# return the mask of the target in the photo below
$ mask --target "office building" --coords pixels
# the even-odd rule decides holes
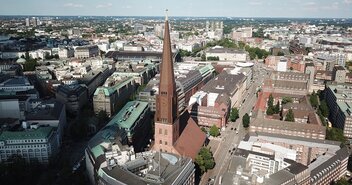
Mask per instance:
[[[27,77],[23,76],[16,76],[14,77],[8,78],[8,79],[1,82],[0,83],[0,91],[13,92],[22,92],[30,90],[34,90],[34,85],[32,85],[29,81]]]
[[[225,128],[228,120],[230,109],[231,104],[230,99],[226,94],[208,93],[201,91],[199,91],[191,97],[188,106],[188,110],[191,116],[195,121],[198,125],[203,126],[210,127],[214,125],[220,128]]]
[[[311,76],[309,74],[294,72],[283,72],[275,71],[271,73],[269,78],[265,79],[263,87],[263,92],[266,93],[278,93],[290,95],[300,95],[304,96],[309,93],[310,86],[311,86],[309,77]]]
[[[352,138],[352,116],[351,112],[352,112],[351,108],[352,104],[352,86],[347,84],[331,84],[326,86],[325,95],[326,102],[329,108],[329,120],[332,122],[333,126],[338,128],[343,129],[344,135],[344,136],[348,138]]]
[[[340,148],[339,142],[326,141],[289,136],[285,136],[278,134],[265,134],[260,132],[256,132],[246,136],[244,140],[239,145],[237,150],[233,152],[234,156],[227,168],[228,170],[223,176],[223,183],[228,184],[253,184],[276,185],[288,184],[307,185],[329,184],[339,179],[347,173],[347,163],[349,154],[346,147]]]
[[[260,132],[276,134],[280,134],[289,136],[293,136],[307,138],[324,140],[326,136],[326,128],[323,126],[316,124],[306,124],[290,122],[278,120],[256,118],[250,125],[250,129],[249,127],[250,132]]]
[[[151,137],[151,116],[149,107],[148,103],[144,102],[136,101],[129,101],[109,122],[115,122],[114,124],[118,125],[119,129],[124,129],[126,134],[127,135],[120,135],[122,140],[127,140],[128,145],[133,145],[134,151],[137,152],[143,151],[145,147],[147,147],[148,142]]]
[[[0,119],[0,162],[5,162],[9,159],[13,157],[13,155],[18,155],[22,157],[26,162],[38,161],[39,163],[48,164],[51,157],[52,157],[57,153],[59,149],[58,140],[58,135],[56,134],[55,127],[47,126],[40,126],[36,124],[29,124],[26,122],[21,123],[16,119],[7,118],[5,119]]]
[[[64,104],[65,104],[66,108],[67,111],[72,114],[78,114],[79,112],[88,101],[88,92],[86,87],[82,85],[61,85],[57,87],[55,95],[57,100]]]
[[[26,113],[26,118],[25,122],[29,125],[35,125],[39,127],[42,126],[49,126],[55,128],[55,133],[57,136],[57,144],[59,147],[61,146],[64,134],[64,130],[68,127],[67,122],[65,105],[53,99],[49,100],[31,99],[28,103],[29,108]]]
[[[113,76],[128,77],[133,77],[135,81],[139,86],[142,85],[147,84],[151,78],[152,78],[156,75],[159,70],[159,64],[155,64],[150,61],[145,61],[141,62],[137,62],[139,63],[131,62],[120,62],[116,64],[116,68],[117,68],[116,72],[114,72]]]
[[[127,111],[120,114],[127,119],[120,122],[120,117],[118,116],[111,121],[94,136],[88,143],[85,153],[86,168],[89,180],[91,184],[103,184],[107,185],[124,184],[138,184],[142,185],[153,184],[180,184],[190,185],[194,184],[194,177],[195,167],[190,158],[181,157],[169,153],[149,151],[136,153],[133,146],[128,146],[128,133],[135,135],[143,129],[145,121],[151,121],[147,117],[143,118],[141,113],[147,113],[148,104],[140,102],[131,102]],[[135,125],[129,126],[133,121]],[[136,103],[141,103],[138,107]],[[132,111],[130,106],[134,106]],[[126,112],[128,116],[125,117]]]
[[[242,41],[244,39],[253,37],[252,36],[252,28],[250,27],[246,27],[242,28],[239,28],[235,30],[232,31],[232,39],[238,41]]]
[[[107,115],[111,116],[118,112],[126,103],[136,89],[136,85],[134,79],[131,77],[122,77],[113,75],[107,79],[103,86],[98,87],[95,91],[93,97],[93,103],[94,111],[97,115],[100,111],[106,111]]]
[[[206,57],[218,57],[220,61],[225,60],[242,62],[246,62],[249,58],[249,56],[247,52],[246,51],[242,51],[231,48],[225,48],[218,46],[216,46],[207,50],[206,51]]]
[[[224,70],[214,78],[204,85],[202,89],[202,91],[209,93],[214,93],[219,95],[223,94],[228,96],[230,99],[231,103],[231,107],[236,106],[240,106],[243,100],[245,91],[247,82],[246,84],[247,77],[242,73],[237,72],[239,71],[233,70]]]
[[[94,45],[89,45],[91,46],[81,46],[76,48],[75,51],[74,56],[77,58],[86,58],[95,57],[99,56],[99,50],[98,46]]]
[[[191,96],[204,86],[207,82],[213,78],[215,70],[213,66],[209,64],[204,66],[196,64],[176,63],[175,66],[174,71],[176,83],[176,91],[178,100],[179,112],[183,111],[188,105],[189,99],[190,101]],[[143,91],[140,92],[138,96],[139,100],[149,102],[152,111],[155,112],[156,108],[156,95],[159,91],[160,75],[156,75],[154,79],[150,80]]]
[[[346,71],[344,67],[340,66],[335,66],[333,69],[332,76],[332,80],[336,82],[337,83],[345,83],[346,81]]]
[[[65,58],[69,58],[74,57],[75,52],[73,48],[59,48],[58,54],[60,59]]]

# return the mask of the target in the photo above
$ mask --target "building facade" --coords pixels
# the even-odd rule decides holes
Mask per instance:
[[[67,111],[73,114],[78,114],[79,112],[82,108],[88,101],[88,92],[86,87],[81,85],[60,85],[56,90],[56,99],[62,103],[65,104],[66,108]]]
[[[220,95],[215,93],[206,93],[202,91],[198,91],[197,93],[192,96],[189,102],[188,106],[188,110],[191,116],[197,124],[201,126],[210,127],[214,125],[220,128],[224,128],[226,125],[228,120],[230,109],[231,102],[228,96],[223,94]]]
[[[329,108],[329,120],[332,122],[333,126],[338,128],[343,129],[344,135],[344,136],[348,138],[352,138],[352,112],[351,108],[352,104],[352,98],[351,94],[352,90],[352,86],[347,84],[329,84],[331,85],[327,85],[325,92],[325,97],[327,104]]]
[[[131,77],[126,77],[112,76],[108,79],[107,79],[104,85],[96,89],[93,96],[93,103],[94,111],[97,115],[100,111],[106,111],[107,115],[111,116],[118,112],[125,104],[134,92],[136,88],[135,80]]]
[[[0,133],[0,162],[5,162],[9,159],[15,155],[17,155],[23,158],[28,162],[37,161],[44,164],[48,164],[50,157],[54,156],[58,151],[59,148],[58,143],[58,136],[55,131],[54,127],[37,127],[33,124],[30,129],[26,124],[23,124],[25,131],[4,131]]]
[[[75,53],[74,54],[76,58],[87,58],[99,56],[99,50],[98,46],[94,45],[90,45],[92,46],[84,46],[78,47],[75,49]]]
[[[124,140],[126,139],[128,144],[133,146],[135,152],[139,152],[144,150],[148,143],[151,136],[151,116],[150,109],[148,103],[139,101],[130,101],[114,116],[110,122],[116,122],[116,123],[120,129],[124,129],[126,133],[126,138],[121,138]]]

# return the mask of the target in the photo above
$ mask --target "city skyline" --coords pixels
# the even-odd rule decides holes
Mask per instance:
[[[0,11],[2,15],[30,15],[67,16],[163,16],[166,8],[170,10],[170,17],[174,16],[197,17],[257,17],[290,18],[352,18],[352,0],[338,0],[332,1],[326,0],[318,1],[288,0],[284,2],[276,0],[271,0],[265,1],[261,0],[239,1],[224,0],[220,1],[200,0],[195,0],[191,2],[183,0],[176,2],[156,0],[152,2],[148,2],[139,0],[131,1],[106,1],[90,0],[86,1],[80,0],[66,0],[60,1],[46,0],[39,0],[35,1],[31,0],[26,1],[14,0],[10,2],[5,2],[4,0],[0,0],[2,4]]]

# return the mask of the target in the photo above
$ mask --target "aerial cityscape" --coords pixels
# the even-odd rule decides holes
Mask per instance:
[[[247,1],[231,0],[212,1],[208,0],[152,1],[89,1],[13,0],[8,2],[1,0],[0,13],[0,185],[328,185],[332,184],[343,185],[352,184],[352,0],[323,0],[319,1],[287,0],[251,0]]]

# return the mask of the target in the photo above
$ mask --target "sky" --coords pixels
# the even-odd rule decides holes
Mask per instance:
[[[53,15],[60,16],[79,15],[83,16],[87,15],[102,16],[164,16],[165,9],[169,9],[169,16],[185,16],[226,17],[285,17],[289,18],[293,17],[304,18],[352,18],[352,0],[0,0],[0,15]]]

